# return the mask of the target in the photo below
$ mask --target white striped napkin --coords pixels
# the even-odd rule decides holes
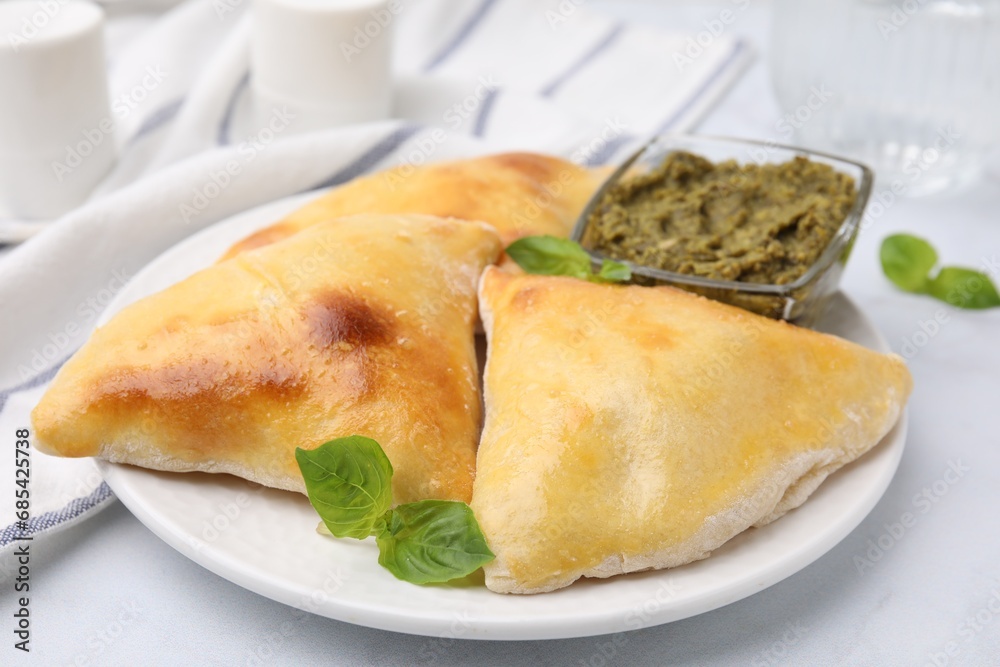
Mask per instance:
[[[742,41],[722,35],[682,68],[673,58],[687,46],[687,37],[619,23],[570,2],[526,0],[428,0],[404,2],[394,24],[395,120],[336,129],[310,135],[271,138],[251,125],[248,94],[248,17],[243,0],[189,0],[154,22],[122,16],[109,21],[110,77],[122,149],[120,162],[86,205],[48,225],[37,236],[0,257],[0,306],[5,324],[0,330],[0,433],[5,439],[29,425],[29,411],[59,366],[88,336],[100,311],[128,279],[162,251],[201,228],[246,209],[290,194],[340,184],[362,173],[406,161],[439,160],[491,151],[522,149],[561,154],[585,165],[614,162],[650,133],[688,130],[741,73],[751,54]],[[32,511],[24,532],[36,534],[64,526],[103,507],[113,497],[91,461],[59,460],[32,451]],[[20,533],[11,502],[0,503],[0,550]],[[208,185],[233,159],[241,172],[221,188]],[[0,237],[31,233],[31,225],[0,220]],[[0,457],[0,479],[14,479],[12,456]]]

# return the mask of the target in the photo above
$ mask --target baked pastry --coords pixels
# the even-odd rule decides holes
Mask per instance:
[[[527,153],[508,153],[414,167],[406,165],[360,177],[330,191],[273,225],[255,233],[234,245],[222,259],[227,259],[241,252],[285,238],[311,225],[338,217],[357,214],[421,214],[485,221],[497,230],[505,247],[518,238],[531,235],[551,235],[567,237],[587,202],[604,178],[606,170],[590,170],[556,157]]]
[[[803,503],[828,475],[876,445],[896,423],[911,389],[910,374],[899,356],[874,352],[851,342],[770,319],[668,287],[600,285],[572,278],[509,274],[491,266],[480,283],[480,309],[488,339],[485,387],[486,420],[479,450],[472,506],[496,560],[485,567],[487,587],[502,593],[540,593],[567,586],[580,577],[604,577],[641,570],[672,567],[701,559],[744,529],[769,523]]]
[[[422,216],[366,215],[317,225],[291,238],[214,265],[169,288],[125,308],[94,334],[60,371],[32,414],[39,450],[62,456],[91,456],[162,470],[230,473],[272,487],[305,492],[294,454],[296,447],[313,448],[334,437],[361,434],[380,442],[394,466],[393,498],[400,503],[427,498],[470,500],[481,411],[473,329],[477,316],[476,283],[484,266],[498,258],[502,244],[487,224]]]

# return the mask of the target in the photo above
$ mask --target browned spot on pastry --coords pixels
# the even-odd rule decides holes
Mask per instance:
[[[511,300],[512,307],[524,310],[531,309],[535,304],[540,294],[538,289],[534,287],[524,287],[515,292]]]
[[[299,230],[293,226],[285,223],[278,223],[250,235],[231,247],[220,259],[221,261],[229,259],[241,253],[260,247],[265,246],[284,239],[292,235]]]
[[[506,153],[495,156],[491,159],[500,166],[506,167],[518,172],[539,185],[555,180],[558,175],[553,168],[555,161],[545,156],[529,153]]]
[[[297,399],[307,388],[298,370],[272,359],[262,359],[234,371],[229,365],[214,359],[196,359],[153,370],[142,368],[120,368],[96,381],[93,392],[95,398],[88,411],[108,417],[112,423],[131,424],[134,437],[141,441],[146,438],[158,438],[181,460],[198,461],[230,455],[244,446],[232,433],[251,432],[262,427],[259,420],[271,414],[279,414],[283,406]]]
[[[222,400],[231,399],[243,394],[285,395],[299,385],[299,373],[289,365],[272,360],[259,359],[249,368],[234,373],[224,364],[212,359],[194,359],[187,363],[178,363],[154,370],[139,368],[117,369],[97,382],[95,393],[103,399],[113,399],[124,402],[134,401],[147,398],[159,401],[201,401],[210,396]]]
[[[393,320],[386,314],[377,312],[363,300],[343,292],[331,292],[320,297],[305,311],[311,337],[318,345],[349,350],[355,348],[383,345],[392,340],[393,330]]]

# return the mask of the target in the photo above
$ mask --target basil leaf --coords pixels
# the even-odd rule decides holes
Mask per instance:
[[[330,441],[313,450],[296,449],[296,458],[303,475],[310,501],[323,520],[316,530],[321,534],[362,539],[376,535],[380,564],[402,580],[419,584],[442,582],[466,576],[494,559],[470,507],[463,502],[430,500],[406,504],[390,510],[392,466],[378,443],[371,439],[357,435]]]
[[[981,309],[1000,306],[1000,297],[995,286],[987,275],[974,270],[958,267],[944,267],[929,284],[929,293],[936,298],[958,307],[968,309]]]
[[[399,506],[392,510],[383,533],[377,537],[380,564],[401,580],[419,584],[443,582],[468,575],[494,559],[494,555],[486,544],[485,539],[470,507],[461,501],[425,500]]]
[[[971,309],[982,309],[1000,306],[1000,295],[988,275],[975,270],[958,267],[944,267],[932,278],[929,273],[937,263],[937,253],[927,241],[907,234],[897,234],[887,237],[882,243],[880,254],[883,270],[887,277],[900,288],[910,292],[926,294],[960,308]]]
[[[908,292],[923,293],[927,292],[928,275],[937,262],[937,254],[933,247],[925,240],[908,234],[895,234],[884,239],[880,251],[881,264],[885,275],[900,288]]]
[[[607,259],[604,259],[601,266],[599,273],[591,279],[598,282],[624,282],[631,279],[631,270],[629,266],[623,263]]]
[[[603,260],[599,273],[593,273],[590,255],[577,243],[568,239],[551,236],[530,236],[518,240],[507,247],[506,252],[525,272],[533,274],[569,276],[599,283],[621,282],[628,281],[631,277],[631,269],[625,264],[607,259]]]
[[[528,273],[546,275],[558,275],[585,278],[591,275],[591,260],[587,252],[575,242],[567,239],[550,236],[532,236],[519,239],[506,248],[506,254]]]
[[[330,441],[313,450],[296,449],[295,455],[304,479],[309,500],[333,536],[363,539],[384,529],[383,515],[390,509],[392,496],[391,487],[392,465],[377,442],[369,438],[356,435]]]

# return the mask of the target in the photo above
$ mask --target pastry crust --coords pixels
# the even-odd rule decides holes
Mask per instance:
[[[587,202],[604,178],[606,169],[589,170],[557,157],[528,153],[506,153],[416,167],[406,165],[360,177],[334,189],[274,225],[257,232],[234,245],[222,259],[228,259],[241,252],[281,240],[312,225],[338,217],[359,214],[423,214],[488,222],[497,230],[505,247],[519,238],[530,235],[568,236]]]
[[[598,285],[570,278],[509,274],[491,266],[480,283],[480,309],[489,341],[485,383],[486,422],[480,445],[472,506],[496,559],[485,567],[488,588],[503,593],[539,593],[564,587],[581,577],[607,577],[627,572],[676,566],[702,558],[747,527],[764,525],[803,503],[827,475],[873,448],[894,425],[911,390],[911,376],[899,356],[877,353],[845,340],[772,320],[672,288]]]
[[[317,225],[289,239],[212,266],[163,291],[126,307],[96,333],[62,368],[32,414],[39,450],[63,456],[92,456],[162,470],[228,472],[268,486],[305,492],[294,456],[295,447],[313,448],[332,438],[361,433],[380,442],[394,466],[393,489],[396,503],[429,498],[470,500],[481,411],[473,329],[477,316],[475,287],[483,267],[497,258],[502,248],[494,231],[487,224],[422,216],[365,215]]]

